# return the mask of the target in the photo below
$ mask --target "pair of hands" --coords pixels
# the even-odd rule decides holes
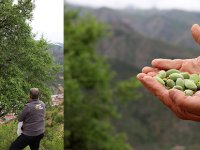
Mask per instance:
[[[168,59],[154,59],[152,62],[152,67],[144,67],[141,74],[140,72],[137,76],[138,80],[152,93],[165,105],[174,112],[177,117],[181,119],[187,120],[200,121],[200,91],[198,91],[192,96],[186,96],[185,93],[179,90],[173,89],[168,90],[162,85],[153,78],[160,70],[176,69],[185,72],[200,74],[200,57],[198,57],[194,59],[176,59],[172,60]],[[195,24],[194,24],[191,29],[192,35],[195,41],[200,44],[200,29],[199,25]]]

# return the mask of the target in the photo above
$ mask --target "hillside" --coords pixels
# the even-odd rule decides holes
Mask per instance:
[[[133,67],[140,68],[147,65],[150,65],[152,59],[157,58],[192,58],[198,56],[199,52],[198,50],[194,49],[188,50],[188,49],[168,44],[156,39],[152,39],[143,36],[138,33],[127,24],[119,21],[120,22],[109,23],[110,27],[110,31],[112,34],[107,38],[103,39],[103,41],[99,43],[98,51],[99,53],[104,55],[110,59],[118,60],[119,61],[124,62],[131,65]]]
[[[192,24],[200,22],[200,12],[190,12],[178,10],[167,10],[163,11],[154,9],[147,10],[133,9],[116,10],[104,7],[98,9],[94,9],[87,7],[71,6],[72,9],[76,9],[82,13],[90,13],[96,17],[100,21],[105,23],[108,27],[108,36],[99,44],[98,48],[98,52],[109,58],[113,61],[120,61],[121,63],[125,63],[133,67],[140,68],[146,65],[150,65],[151,60],[158,57],[163,58],[193,58],[199,56],[199,47],[193,40],[190,31]]]
[[[192,25],[192,24],[200,22],[200,13],[198,12],[190,12],[178,10],[167,10],[163,11],[154,9],[146,10],[133,9],[115,10],[110,9],[106,8],[102,8],[95,10],[91,11],[98,19],[102,21],[107,23],[118,22],[122,22],[130,26],[130,27],[146,37],[154,38],[162,40],[165,42],[170,43],[174,45],[180,45],[184,47],[191,48],[198,48],[198,47],[194,42],[191,37],[190,29]]]
[[[64,58],[63,51],[63,44],[61,43],[56,43],[54,44],[50,44],[49,46],[49,50],[50,52],[53,56],[56,62],[62,65],[63,65],[64,60],[63,62]]]
[[[109,23],[122,22],[128,25],[133,29],[142,35],[146,37],[152,38],[159,39],[167,43],[169,43],[173,45],[180,45],[183,47],[196,49],[198,46],[193,40],[191,36],[190,30],[191,26],[195,23],[200,23],[200,12],[192,12],[180,10],[160,10],[154,9],[142,10],[135,8],[128,8],[121,10],[116,10],[104,7],[97,9],[95,9],[87,7],[83,7],[72,5],[70,5],[71,8],[79,10],[83,13],[88,13],[88,12],[97,17],[97,19],[106,23]]]
[[[176,10],[169,11],[128,9],[124,10],[115,10],[107,8],[94,9],[74,6],[73,9],[77,9],[83,13],[92,13],[98,20],[108,25],[108,36],[98,43],[97,49],[98,53],[108,58],[108,62],[111,64],[112,68],[116,73],[116,78],[119,80],[129,78],[140,72],[141,68],[147,65],[150,65],[151,60],[155,58],[193,58],[199,56],[200,53],[199,48],[192,39],[190,31],[191,24],[200,22],[200,13],[194,12],[187,12]],[[122,114],[122,117],[120,121],[113,121],[119,131],[124,132],[128,135],[128,140],[135,150],[145,150],[149,149],[154,150],[173,150],[177,147],[181,147],[188,150],[196,150],[200,149],[200,145],[198,141],[200,128],[196,122],[184,121],[177,118],[153,96],[142,87],[138,90],[143,92],[143,96],[138,99],[134,99],[127,104],[123,105],[118,108]]]
[[[54,94],[58,94],[57,91],[59,90],[57,90],[59,87],[59,83],[62,87],[64,83],[63,70],[64,60],[63,43],[54,43],[56,44],[51,43],[50,45],[49,43],[49,51],[50,53],[53,57],[55,62],[60,65],[61,69],[60,72],[57,73],[56,78],[49,84],[52,86],[53,92]]]

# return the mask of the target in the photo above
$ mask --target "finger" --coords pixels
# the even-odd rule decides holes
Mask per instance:
[[[155,92],[151,89],[151,85],[146,84],[143,78],[146,76],[149,76],[143,73],[139,73],[137,76],[137,78],[144,86],[144,87],[148,88],[146,89],[152,93],[153,93]]]
[[[144,73],[139,73],[137,76],[138,81],[139,80],[142,80],[143,78],[146,74]]]
[[[200,28],[198,24],[194,24],[191,28],[192,36],[195,41],[199,44],[200,44]]]
[[[166,70],[171,69],[180,69],[182,65],[182,62],[184,62],[180,59],[173,59],[175,60],[167,59],[154,59],[152,62],[152,66],[154,67],[162,70],[162,69]]]
[[[162,85],[150,76],[147,75],[143,77],[143,81],[142,81],[153,93],[157,96],[161,96],[164,90],[165,91],[166,90],[163,85]]]
[[[159,70],[156,68],[154,68],[146,66],[146,68],[145,66],[142,70],[142,72],[148,74],[146,73],[152,72],[156,72],[156,74]]]
[[[147,86],[143,80],[144,77],[148,75],[144,73],[139,73],[137,76],[137,78],[148,90],[149,86]]]
[[[155,72],[149,72],[146,74],[152,77],[156,76],[158,74]]]
[[[157,97],[158,97],[159,100],[168,107],[172,106],[171,105],[170,101],[168,100],[169,98],[168,94],[168,90],[162,85],[150,76],[147,75],[146,77],[145,75],[142,81],[143,85],[152,93]]]
[[[147,74],[143,73],[139,73],[137,76],[137,78],[147,89],[146,85],[143,80],[144,76],[147,76]]]
[[[149,78],[147,77],[149,77],[153,79],[155,83],[156,82],[156,84],[161,84],[159,83],[152,78],[152,77],[146,74],[142,73],[141,73],[137,75],[137,77],[141,82],[150,92],[155,93],[155,91],[152,87],[152,83],[146,82],[145,80],[147,79],[144,80],[145,77]],[[159,85],[161,86],[163,85]],[[153,84],[154,84],[154,83],[153,82]]]
[[[200,115],[200,103],[199,98],[200,100],[199,93],[200,92],[196,93],[196,95],[192,96],[187,96],[182,92],[178,90],[173,89],[169,91],[169,95],[173,102],[183,110],[184,110],[188,112],[196,115]]]

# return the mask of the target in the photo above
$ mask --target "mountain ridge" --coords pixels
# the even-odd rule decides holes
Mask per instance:
[[[108,62],[111,66],[111,69],[116,72],[116,80],[127,79],[134,76],[141,71],[142,67],[151,65],[152,59],[159,58],[167,58],[174,59],[178,58],[183,59],[194,58],[200,55],[199,46],[194,42],[191,36],[190,29],[193,20],[199,19],[200,13],[188,14],[193,16],[192,18],[185,16],[186,20],[180,18],[184,14],[178,14],[183,11],[174,12],[168,13],[163,12],[165,17],[160,17],[161,15],[154,12],[150,13],[150,12],[140,10],[141,12],[134,14],[131,13],[128,17],[125,13],[117,10],[112,10],[107,8],[101,9],[81,8],[75,9],[80,11],[80,15],[90,13],[95,16],[97,20],[106,24],[107,28],[108,36],[103,39],[94,47],[100,55],[102,55],[107,58]],[[174,150],[178,146],[188,150],[193,150],[200,149],[199,138],[198,132],[200,128],[196,122],[180,120],[155,97],[142,87],[136,90],[142,91],[143,96],[138,100],[135,99],[130,101],[125,105],[119,107],[119,111],[122,115],[121,120],[113,122],[119,132],[123,132],[127,134],[128,143],[132,145],[135,150],[145,150],[149,149],[156,150]],[[156,34],[151,34],[153,28],[160,28]],[[143,33],[139,30],[146,28]],[[177,22],[175,17],[179,17]],[[142,26],[142,22],[147,23]],[[189,12],[183,12],[187,14]],[[151,22],[147,24],[149,20]]]

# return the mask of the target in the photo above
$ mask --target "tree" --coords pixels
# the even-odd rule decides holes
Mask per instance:
[[[126,142],[123,135],[117,134],[110,120],[118,116],[114,100],[112,97],[111,81],[112,77],[112,73],[109,66],[103,57],[97,54],[94,48],[97,41],[103,36],[106,31],[104,25],[98,22],[90,16],[79,15],[78,13],[70,10],[66,10],[65,15],[65,41],[64,54],[65,59],[64,63],[65,93],[65,149],[82,150],[129,150],[130,146]]]
[[[29,89],[32,87],[38,87],[41,92],[41,99],[47,102],[50,100],[50,95],[51,91],[48,84],[52,79],[57,71],[58,67],[54,62],[52,57],[48,51],[48,43],[42,38],[37,41],[33,38],[36,36],[32,33],[31,28],[29,24],[31,22],[33,14],[34,4],[31,0],[18,0],[15,4],[13,0],[2,0],[0,3],[0,68],[0,115],[10,112],[18,112],[19,109],[20,111],[26,102],[27,102]]]

